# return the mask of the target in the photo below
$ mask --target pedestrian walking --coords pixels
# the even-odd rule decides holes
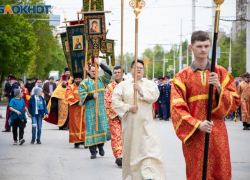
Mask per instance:
[[[54,84],[54,79],[55,78],[51,77],[49,78],[49,82],[45,83],[43,87],[44,98],[46,102],[47,105],[49,101],[51,97],[51,96],[56,88],[57,87],[55,83]]]
[[[41,144],[41,138],[42,124],[42,120],[44,116],[47,118],[48,118],[48,112],[44,98],[42,96],[42,89],[38,87],[37,86],[34,90],[34,95],[32,95],[29,101],[29,107],[28,109],[31,115],[32,121],[32,137],[31,144],[34,144],[36,139],[37,143],[37,144]]]
[[[170,100],[171,88],[171,84],[169,82],[170,78],[167,76],[165,77],[164,78],[164,84],[161,89],[161,97],[160,95],[162,109],[163,113],[163,118],[165,121],[169,121],[170,115]]]
[[[244,96],[248,96],[249,92],[248,94],[250,83],[250,75],[247,71],[244,75],[244,81],[240,83],[240,84],[237,88],[238,94],[240,95],[241,105],[241,111],[243,127],[243,130],[250,130],[249,128],[250,126],[250,103],[245,99],[249,99],[248,98]]]
[[[9,104],[10,102],[15,96],[14,93],[16,89],[19,89],[19,87],[17,83],[16,78],[15,76],[11,74],[11,75],[8,76],[9,84],[8,90],[5,91],[5,92],[6,101],[7,99]],[[11,127],[8,122],[9,120],[9,105],[7,107],[6,113],[6,117],[5,130],[1,131],[4,132],[12,132],[10,131]]]
[[[9,104],[10,110],[10,127],[11,125],[13,129],[13,133],[14,145],[17,145],[18,139],[17,139],[18,137],[17,132],[19,127],[19,145],[22,145],[25,141],[24,137],[23,139],[24,133],[24,129],[26,125],[27,121],[27,119],[25,113],[26,111],[29,117],[31,117],[31,116],[28,111],[28,110],[24,101],[21,97],[23,96],[22,90],[20,89],[16,89],[14,94],[15,98],[12,98],[12,99]]]
[[[32,89],[32,90],[30,94],[33,95],[34,93],[34,89],[38,87],[42,89],[43,89],[43,83],[41,79],[37,79],[36,84]]]

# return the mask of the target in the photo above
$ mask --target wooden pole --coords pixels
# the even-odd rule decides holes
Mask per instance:
[[[144,0],[132,0],[130,1],[130,5],[134,10],[135,16],[136,14],[135,21],[135,56],[134,73],[134,83],[137,83],[137,66],[138,50],[138,37],[139,15],[141,11],[141,10],[146,4]],[[137,105],[137,91],[134,91],[134,105]]]
[[[90,13],[91,9],[92,0],[89,0],[89,11]]]
[[[219,23],[220,11],[220,5],[225,1],[223,0],[214,0],[217,6],[216,11],[215,23],[214,32],[213,44],[212,55],[211,72],[213,72],[215,71],[216,57],[216,52],[218,36]],[[209,147],[209,133],[206,133],[205,138],[204,154],[203,169],[203,173],[202,180],[206,180],[207,174],[208,155]],[[212,104],[213,96],[213,85],[210,85],[209,88],[209,96],[208,103],[207,116],[207,120],[210,121],[211,121]]]
[[[96,112],[95,110],[96,114],[96,131],[98,131],[98,99],[95,99],[95,108]],[[97,79],[98,65],[95,63],[94,62],[95,66],[95,93],[98,93]],[[89,13],[91,10],[91,2],[93,1],[89,0]]]
[[[136,13],[135,28],[136,26],[135,31],[135,57],[134,72],[134,83],[137,84],[137,68],[138,52],[138,27],[139,19],[137,14]],[[137,91],[134,91],[134,105],[138,106],[137,105]]]
[[[87,63],[88,49],[88,42],[86,39],[86,46],[85,53],[85,57],[84,70],[84,80],[86,77],[87,72],[86,71]]]
[[[124,0],[121,0],[121,64],[120,62],[121,70],[121,81],[123,81],[123,66],[124,62],[123,55],[123,43],[124,45],[123,40],[123,29],[124,15]]]
[[[81,138],[82,131],[82,127],[83,115],[83,107],[81,107],[81,115],[80,128],[79,137],[79,141]]]
[[[96,113],[96,131],[98,131],[98,99],[99,98],[95,99],[95,103]],[[95,62],[95,93],[98,93],[97,78],[98,66]]]

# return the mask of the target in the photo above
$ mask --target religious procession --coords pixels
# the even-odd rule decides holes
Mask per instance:
[[[209,2],[189,1],[168,2],[161,0],[132,0],[128,1],[92,0],[53,1],[49,0],[10,1],[6,0],[0,8],[0,44],[0,126],[2,130],[0,137],[0,180],[54,179],[111,180],[228,180],[246,180],[250,178],[249,145],[250,129],[250,1],[232,1],[216,0]],[[187,27],[187,15],[179,14],[175,18],[167,15],[166,19],[181,20],[181,35],[173,34],[178,27],[175,21],[169,31],[174,27],[172,34],[143,25],[165,23],[163,18],[157,17],[157,12],[175,14],[176,9],[185,8],[190,3],[192,18],[192,31],[186,35],[182,33]],[[198,9],[207,3],[212,10],[212,28],[206,30],[203,25],[210,26],[211,17],[198,17],[203,12]],[[230,8],[236,10],[236,20],[227,20],[225,12]],[[230,26],[229,37],[221,27],[225,22]],[[51,13],[63,13],[63,22]],[[18,27],[6,26],[13,21],[22,29],[13,29]],[[17,42],[11,46],[12,41],[7,36],[15,38]],[[181,39],[179,44],[172,43],[176,38]],[[43,8],[53,8],[49,11],[41,12]],[[246,17],[242,17],[242,10],[246,11]],[[70,9],[72,18],[68,18]],[[120,18],[117,23],[115,18]]]

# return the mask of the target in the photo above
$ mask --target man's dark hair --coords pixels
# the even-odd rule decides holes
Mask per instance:
[[[250,75],[247,71],[245,74],[244,72],[244,77],[249,77]]]
[[[242,74],[241,76],[240,74],[239,77],[243,78]]]
[[[210,40],[210,38],[208,34],[209,33],[207,33],[203,31],[196,31],[192,33],[191,42],[191,44],[194,44],[196,40],[197,41],[205,41]]]
[[[94,68],[95,66],[95,65],[90,65],[89,68],[89,72],[93,66]]]
[[[114,73],[114,69],[115,70],[121,69],[121,66],[115,66],[113,70]],[[124,73],[124,68],[123,71]]]
[[[144,62],[143,61],[138,59],[137,62],[137,63],[141,63],[143,66],[144,68]],[[133,68],[133,67],[135,63],[135,62],[134,60],[131,64],[131,68]]]
[[[47,80],[52,80],[50,79],[54,80],[54,77],[48,77],[50,78]]]

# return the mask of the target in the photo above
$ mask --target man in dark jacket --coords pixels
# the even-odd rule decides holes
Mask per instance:
[[[44,84],[43,88],[44,98],[46,102],[47,105],[49,101],[53,92],[56,88],[56,84],[54,83],[54,79],[55,78],[51,77],[49,78],[49,82]]]
[[[7,88],[9,88],[8,91],[5,91],[5,98],[6,96],[8,100],[8,104],[11,100],[11,99],[15,97],[14,94],[15,90],[18,89],[19,89],[19,87],[16,81],[16,77],[12,75],[9,75],[8,78],[10,87]],[[5,130],[1,131],[4,132],[10,132],[10,128],[11,128],[8,123],[9,115],[9,106],[7,106],[6,117]]]

